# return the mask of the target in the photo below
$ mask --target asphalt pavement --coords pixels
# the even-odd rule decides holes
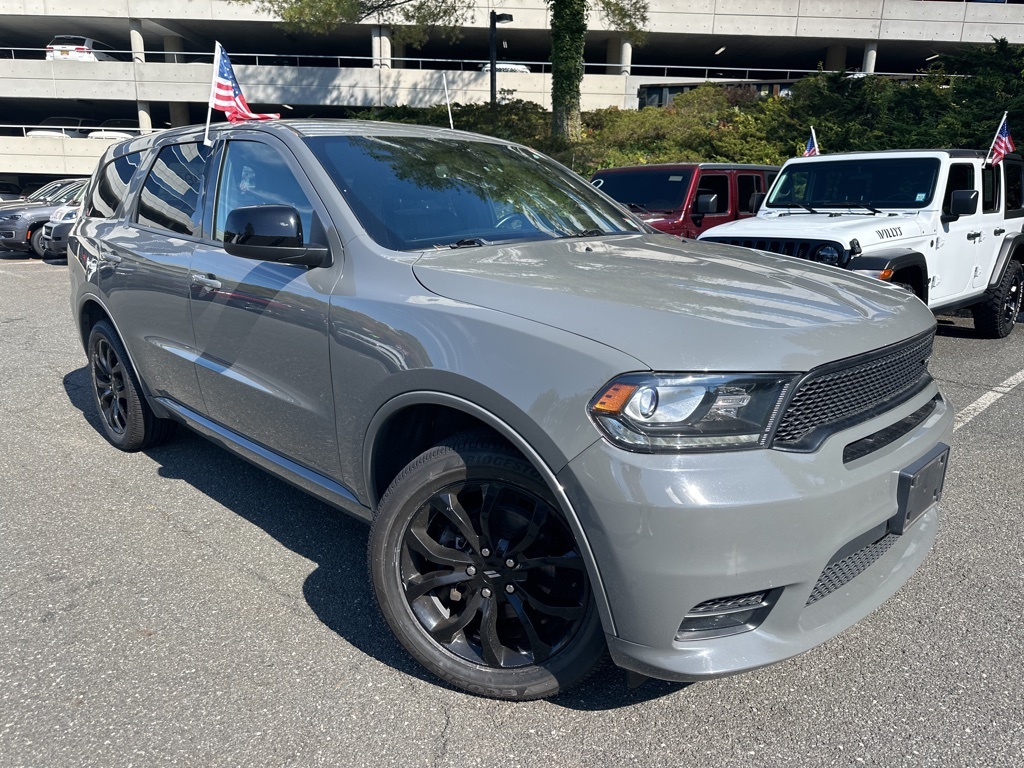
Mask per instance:
[[[1024,766],[1024,589],[1024,438],[1024,322],[1004,341],[978,339],[969,319],[942,317],[931,369],[959,414],[937,545],[921,569],[898,594],[862,622],[817,649],[779,665],[726,679],[691,685],[652,682],[630,691],[622,671],[608,665],[584,684],[553,700],[518,704],[491,701],[460,693],[433,680],[403,653],[388,632],[372,599],[365,561],[367,528],[185,431],[167,445],[138,454],[121,454],[102,438],[90,398],[85,356],[71,321],[65,265],[0,255],[0,767],[245,766],[461,766],[570,768],[576,766]]]

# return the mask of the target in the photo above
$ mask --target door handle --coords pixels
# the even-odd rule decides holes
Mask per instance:
[[[98,255],[99,260],[107,263],[118,264],[122,262],[122,257],[118,255],[105,250],[101,250]]]
[[[980,238],[983,234],[979,231],[980,232],[971,232],[966,235],[968,240],[974,240]]]
[[[196,274],[191,274],[191,280],[193,284],[212,290],[216,290],[221,288],[221,282],[212,276],[209,277]]]
[[[1005,233],[1005,229],[1003,228],[996,228],[994,231],[994,235],[998,236],[1001,235]]]

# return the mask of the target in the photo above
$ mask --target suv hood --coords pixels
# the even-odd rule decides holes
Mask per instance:
[[[809,212],[789,213],[771,213],[719,225],[704,232],[699,239],[723,237],[756,237],[760,239],[781,239],[826,240],[838,241],[848,248],[850,238],[857,238],[864,248],[877,243],[923,236],[925,220],[918,211],[876,214],[843,212],[836,216],[825,213],[813,214]]]
[[[529,319],[604,343],[632,356],[653,370],[799,371],[906,339],[935,325],[933,315],[914,296],[877,281],[834,268],[729,246],[689,242],[663,235],[630,235],[604,238],[563,240],[427,252],[412,267],[421,284],[435,294]]]

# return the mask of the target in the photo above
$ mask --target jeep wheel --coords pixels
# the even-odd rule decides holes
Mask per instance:
[[[176,424],[171,421],[157,418],[141,394],[141,389],[124,347],[112,326],[107,321],[99,321],[93,328],[89,336],[88,351],[94,399],[106,438],[116,447],[124,451],[136,451],[167,439],[174,431]]]
[[[998,285],[987,293],[985,299],[972,307],[972,311],[976,330],[986,338],[1004,338],[1012,331],[1021,308],[1024,279],[1024,269],[1019,261],[1010,260]]]
[[[481,695],[510,700],[526,700],[550,696],[580,680],[594,669],[606,649],[590,585],[577,542],[539,475],[521,453],[480,434],[457,436],[420,455],[399,474],[383,497],[369,537],[369,565],[375,593],[385,619],[404,648],[431,672],[456,686]]]

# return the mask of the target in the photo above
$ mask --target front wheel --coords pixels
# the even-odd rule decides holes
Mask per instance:
[[[1021,308],[1024,282],[1024,269],[1019,261],[1011,260],[1007,265],[1002,278],[997,286],[989,291],[982,302],[972,307],[976,330],[988,338],[1003,338],[1009,335],[1013,328]]]
[[[36,231],[32,233],[29,242],[32,256],[33,254],[35,258],[44,258],[45,254],[45,249],[43,243],[44,231],[43,227],[39,227]]]
[[[383,497],[370,534],[369,565],[375,593],[385,619],[404,648],[432,673],[465,690],[493,698],[524,700],[549,697],[587,676],[604,655],[605,645],[593,595],[578,544],[537,471],[515,450],[485,436],[465,434],[447,441],[419,456],[400,473]]]

